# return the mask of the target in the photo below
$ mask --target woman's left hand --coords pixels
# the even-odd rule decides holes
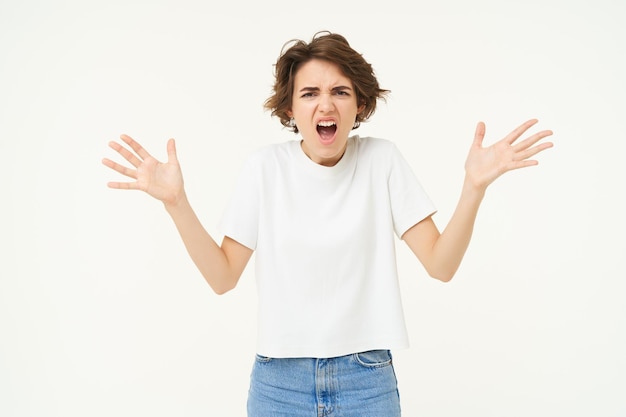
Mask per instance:
[[[484,189],[505,172],[539,164],[536,160],[530,158],[542,151],[553,146],[551,142],[537,143],[544,138],[553,134],[549,129],[541,131],[515,143],[528,129],[537,123],[537,119],[531,119],[518,127],[503,139],[488,147],[481,146],[485,135],[485,126],[484,122],[479,122],[476,128],[475,137],[465,164],[466,180],[479,189]]]

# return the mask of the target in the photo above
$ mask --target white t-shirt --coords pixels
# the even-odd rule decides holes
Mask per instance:
[[[345,154],[335,166],[327,167],[315,163],[306,156],[297,140],[267,146],[251,154],[245,164],[221,224],[222,233],[255,251],[255,270],[259,300],[257,353],[271,357],[333,357],[374,349],[396,349],[409,347],[398,281],[395,251],[395,237],[401,237],[409,228],[435,212],[434,206],[396,146],[388,140],[355,136],[349,138]]]

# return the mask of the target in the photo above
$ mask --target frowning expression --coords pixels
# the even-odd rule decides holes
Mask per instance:
[[[352,81],[346,77],[337,65],[331,62],[317,59],[313,59],[302,65],[298,70],[294,79],[294,90],[292,100],[292,107],[288,115],[294,118],[297,126],[302,136],[302,148],[304,152],[312,161],[325,166],[334,166],[341,158],[346,148],[348,136],[354,125],[357,114],[364,109],[357,105],[357,100]]]

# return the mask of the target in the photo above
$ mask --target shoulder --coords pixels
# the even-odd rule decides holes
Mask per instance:
[[[290,159],[291,155],[293,152],[293,147],[297,145],[297,141],[285,141],[287,142],[276,143],[262,146],[253,150],[247,155],[245,165],[259,167],[274,163],[278,161]]]
[[[393,142],[387,139],[375,137],[367,136],[361,136],[357,135],[352,137],[353,139],[359,147],[363,147],[365,149],[382,149],[394,146]]]
[[[371,158],[376,161],[391,160],[397,157],[400,153],[395,143],[388,139],[372,137],[365,137],[355,136],[354,139],[357,150],[358,158],[360,159],[367,158]]]
[[[287,141],[283,142],[264,145],[252,150],[249,154],[248,159],[262,159],[270,157],[274,155],[278,155],[288,151],[291,146],[292,146],[294,141]]]

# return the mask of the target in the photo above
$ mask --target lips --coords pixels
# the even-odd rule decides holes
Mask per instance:
[[[317,131],[319,135],[321,142],[325,144],[329,144],[333,142],[337,128],[335,121],[320,121],[317,126]]]

